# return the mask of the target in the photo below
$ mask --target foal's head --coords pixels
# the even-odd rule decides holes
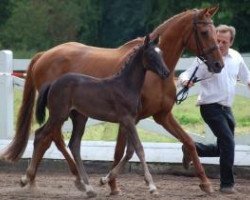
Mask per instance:
[[[164,61],[162,56],[162,52],[158,46],[157,47],[159,40],[159,36],[155,39],[152,41],[151,42],[149,36],[146,36],[143,46],[143,63],[145,68],[155,73],[161,77],[162,79],[166,79],[169,75],[169,70]]]

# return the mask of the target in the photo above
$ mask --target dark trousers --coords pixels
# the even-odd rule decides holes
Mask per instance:
[[[215,103],[213,104],[201,105],[200,108],[201,115],[204,120],[208,125],[214,134],[217,138],[217,144],[204,145],[200,143],[196,143],[196,147],[199,157],[220,157],[220,175],[221,187],[229,187],[234,186],[234,181],[233,170],[235,146],[234,137],[235,122],[234,117],[232,113],[231,108],[220,105],[220,104]]]

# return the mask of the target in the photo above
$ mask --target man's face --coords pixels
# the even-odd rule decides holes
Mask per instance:
[[[217,36],[217,40],[219,47],[220,50],[223,56],[227,55],[228,51],[228,50],[232,45],[231,39],[231,35],[230,32],[220,33],[218,31]]]

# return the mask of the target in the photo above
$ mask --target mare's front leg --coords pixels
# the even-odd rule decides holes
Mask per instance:
[[[158,113],[153,116],[155,121],[160,124],[181,142],[182,142],[188,151],[190,155],[194,165],[197,174],[201,181],[200,188],[204,191],[209,194],[213,192],[213,189],[211,184],[205,173],[204,169],[200,162],[196,149],[195,145],[192,139],[181,127],[174,118],[171,112],[167,112],[161,111],[163,112]]]
[[[77,179],[75,183],[76,187],[80,190],[86,191],[87,196],[89,197],[93,197],[97,196],[93,188],[89,183],[89,179],[82,162],[80,153],[81,141],[85,128],[86,123],[88,118],[77,112],[73,112],[71,116],[71,117],[73,124],[73,130],[72,135],[69,142],[69,147],[76,163],[76,167],[78,171],[80,179]]]

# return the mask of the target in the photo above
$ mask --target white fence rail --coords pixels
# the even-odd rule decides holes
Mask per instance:
[[[1,96],[0,107],[0,139],[8,139],[12,138],[14,133],[13,116],[13,101],[14,97],[13,92],[13,85],[14,85],[22,89],[24,84],[24,80],[20,78],[12,76],[13,70],[26,70],[30,61],[29,59],[13,59],[13,55],[11,51],[5,50],[0,52],[0,92]],[[164,135],[169,137],[173,137],[161,126],[157,124],[151,119],[144,119],[139,122],[137,126],[143,129]],[[197,141],[210,142],[214,140],[213,135],[207,126],[205,136],[203,137],[199,135],[194,133],[190,133],[194,140]],[[176,69],[183,70],[191,64],[194,58],[181,58],[178,63]],[[236,93],[238,95],[246,97],[250,99],[250,93],[246,86],[238,84],[237,86]],[[243,136],[236,136],[236,144],[245,144],[250,145],[250,134]],[[70,121],[68,121],[64,124],[63,129],[65,131],[72,131],[72,126]],[[199,88],[198,86],[191,88],[189,95],[194,95],[198,94]],[[96,124],[101,123],[99,120],[88,120],[87,126]],[[250,66],[250,57],[244,57],[245,60],[248,66]]]

